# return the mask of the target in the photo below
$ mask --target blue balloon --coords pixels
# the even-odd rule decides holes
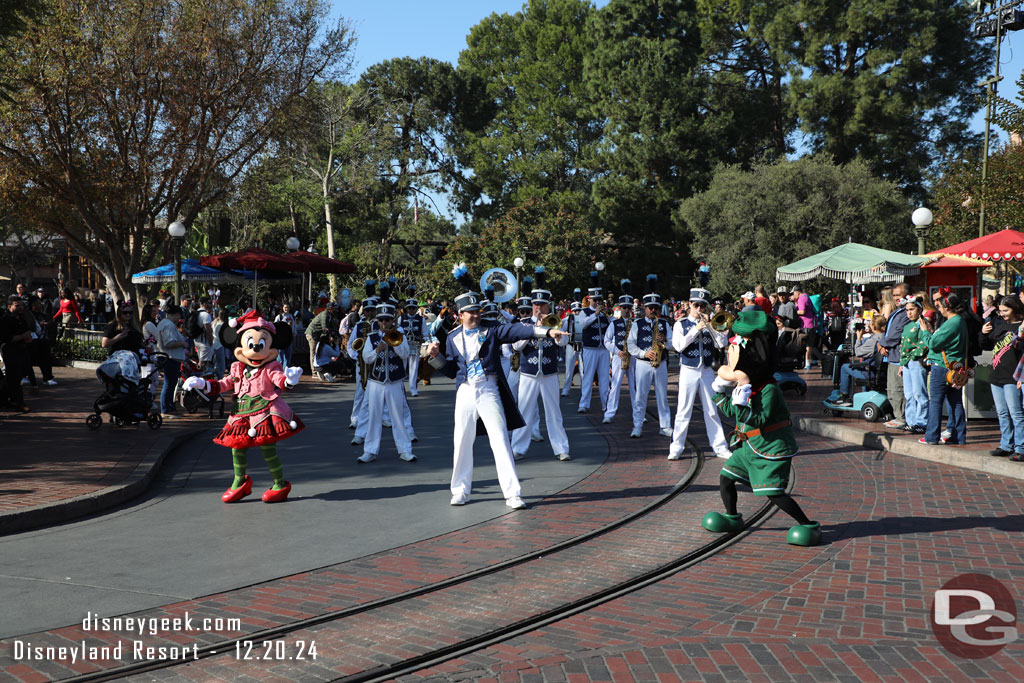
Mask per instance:
[[[347,287],[341,290],[339,297],[339,303],[342,308],[346,310],[351,306],[352,301],[351,292]]]

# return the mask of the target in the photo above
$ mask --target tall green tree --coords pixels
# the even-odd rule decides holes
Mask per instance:
[[[702,184],[704,174],[710,171],[716,132],[707,123],[702,106],[704,93],[697,69],[701,49],[693,0],[615,0],[591,16],[590,31],[596,41],[586,60],[585,77],[592,98],[594,115],[604,121],[602,138],[596,148],[595,166],[603,172],[594,180],[593,194],[601,223],[618,239],[638,237],[635,228],[643,225],[646,235],[670,236],[671,213],[677,202]]]
[[[31,20],[26,30],[0,45],[0,71],[18,91],[18,104],[0,102],[0,175],[9,174],[31,189],[33,219],[63,236],[104,274],[110,289],[125,298],[134,297],[129,275],[166,256],[166,221],[181,220],[189,227],[203,209],[227,198],[241,172],[264,150],[296,98],[315,80],[343,74],[351,61],[352,33],[343,21],[330,28],[322,0],[129,0],[99,4],[82,0],[45,0],[43,19]]]
[[[737,166],[720,166],[707,190],[685,200],[679,210],[684,238],[691,242],[694,254],[706,257],[711,273],[711,292],[736,295],[757,285],[774,283],[776,268],[851,240],[897,251],[912,250],[915,238],[909,222],[911,205],[894,183],[874,177],[866,162],[859,159],[840,165],[823,155],[769,164],[756,164],[749,172]]]
[[[910,195],[922,197],[924,177],[939,159],[974,142],[978,136],[969,130],[970,119],[979,107],[976,84],[985,72],[990,52],[985,44],[971,36],[972,12],[968,4],[957,0],[856,0],[840,3],[829,0],[809,0],[777,4],[771,1],[774,12],[762,35],[778,61],[788,69],[788,103],[811,150],[830,154],[840,165],[861,156],[877,175],[897,182]]]
[[[584,58],[593,49],[593,39],[586,30],[588,17],[595,11],[588,0],[531,0],[516,14],[492,14],[470,30],[467,47],[459,56],[458,69],[467,80],[476,79],[486,84],[486,93],[495,107],[494,119],[479,132],[467,132],[460,158],[462,165],[473,169],[474,192],[463,193],[461,207],[476,217],[495,216],[531,197],[551,198],[556,206],[566,195],[589,196],[593,172],[587,167],[601,133],[601,120],[593,111],[583,79]]]

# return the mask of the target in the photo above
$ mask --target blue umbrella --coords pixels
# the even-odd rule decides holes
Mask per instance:
[[[213,267],[200,265],[199,261],[195,259],[182,259],[181,264],[182,281],[189,282],[236,282],[247,279],[238,273]],[[170,263],[132,275],[132,283],[142,284],[172,282],[175,278],[174,264]]]

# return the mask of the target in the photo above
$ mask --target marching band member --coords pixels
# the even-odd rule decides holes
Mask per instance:
[[[408,298],[405,302],[405,311],[399,319],[398,325],[406,336],[410,347],[410,354],[407,361],[407,369],[409,380],[409,395],[418,397],[418,383],[420,356],[419,349],[421,344],[428,336],[427,324],[425,318],[419,314],[419,303],[415,297],[416,289],[414,285],[408,285],[407,291]]]
[[[671,331],[666,322],[660,319],[661,298],[655,291],[658,276],[651,274],[646,277],[649,291],[643,298],[646,315],[633,325],[627,338],[627,350],[637,361],[635,379],[636,383],[633,407],[633,430],[630,438],[641,437],[648,397],[652,383],[654,383],[661,435],[671,437],[672,433],[670,426],[671,417],[667,396],[667,350],[671,342]]]
[[[366,295],[363,302],[360,320],[353,326],[346,345],[346,353],[356,362],[355,389],[352,412],[350,419],[350,429],[356,429],[351,445],[359,445],[363,443],[366,432],[366,412],[365,387],[366,381],[360,355],[360,350],[354,348],[357,339],[363,339],[363,344],[370,331],[376,328],[375,316],[377,303],[376,292],[376,282],[372,280],[366,280],[364,286]]]
[[[731,456],[716,405],[713,401],[714,391],[711,386],[716,377],[712,364],[715,348],[724,349],[728,343],[728,333],[714,330],[709,326],[710,292],[702,288],[695,288],[690,291],[689,314],[675,323],[672,336],[672,348],[680,354],[678,402],[668,460],[679,460],[685,448],[686,438],[695,401],[700,396],[708,439],[715,454],[719,457],[727,458]]]
[[[369,333],[361,353],[368,375],[367,390],[368,424],[363,453],[356,461],[366,464],[375,460],[379,452],[385,403],[392,415],[402,416],[407,408],[404,391],[406,361],[410,353],[407,336],[393,328],[395,308],[391,303],[378,304],[377,313],[378,329]],[[416,461],[416,456],[412,453],[411,440],[403,419],[393,421],[392,435],[401,460],[409,462]],[[391,345],[388,332],[401,336],[399,344]]]
[[[622,377],[626,376],[630,401],[629,406],[633,405],[635,394],[635,372],[636,362],[626,347],[626,339],[633,325],[632,314],[633,299],[631,292],[631,283],[627,278],[620,282],[622,293],[615,308],[615,315],[605,335],[604,344],[610,355],[611,373],[610,390],[606,408],[602,422],[606,424],[611,422],[617,411],[621,389]],[[622,369],[626,364],[626,370]]]
[[[522,352],[514,349],[512,344],[503,344],[502,349],[502,368],[508,368],[507,377],[512,395],[517,397],[522,357]],[[518,320],[532,325],[533,305],[529,296],[522,296],[517,301],[517,312],[519,316]],[[522,283],[523,291],[527,291],[528,287],[532,288],[533,281],[531,277],[524,277]],[[539,428],[537,432],[539,437]]]
[[[487,434],[494,457],[499,481],[508,507],[522,509],[527,507],[521,498],[521,488],[516,472],[507,430],[521,428],[524,424],[500,367],[501,344],[534,338],[550,337],[558,341],[563,335],[562,331],[516,323],[504,324],[480,320],[480,296],[474,290],[475,284],[464,264],[460,264],[452,272],[465,291],[454,300],[463,324],[447,335],[445,356],[440,356],[440,346],[437,342],[430,348],[431,366],[456,381],[454,459],[451,486],[451,505],[463,505],[469,502],[472,484],[473,460],[473,441],[481,429]]]
[[[573,299],[570,305],[570,310],[563,318],[562,330],[568,333],[570,340],[565,352],[565,374],[561,396],[568,396],[577,368],[577,361],[583,360],[580,354],[581,348],[579,336],[580,329],[579,316],[583,308],[580,300],[581,296],[580,287],[573,290]],[[582,369],[582,362],[578,364]]]
[[[604,335],[610,323],[608,317],[604,314],[605,306],[601,289],[598,285],[598,271],[591,271],[592,286],[588,291],[592,306],[582,310],[580,323],[582,340],[583,369],[581,379],[581,397],[578,409],[578,413],[584,413],[589,409],[595,376],[598,382],[601,410],[606,410],[609,390],[609,357],[607,351],[603,346]]]
[[[379,290],[380,294],[379,310],[380,303],[386,303],[392,307],[394,313],[398,312],[402,305],[395,296],[397,289],[397,278],[391,275],[387,281],[381,282]],[[413,428],[411,410],[403,389],[401,403],[403,420],[406,432],[411,442],[415,443],[417,439]],[[385,428],[392,428],[393,417],[388,403],[385,401],[382,423]]]
[[[531,440],[539,440],[540,420],[537,400],[542,397],[549,441],[556,457],[561,461],[570,460],[568,439],[563,424],[559,399],[558,372],[559,347],[568,345],[567,336],[560,340],[536,339],[515,342],[513,346],[521,355],[521,373],[518,390],[518,407],[527,426],[513,431],[512,446],[514,457],[517,461],[526,455]],[[538,287],[532,290],[532,317],[526,323],[541,325],[545,317],[551,314],[551,292],[544,288],[546,274],[542,265],[536,269],[535,274]]]

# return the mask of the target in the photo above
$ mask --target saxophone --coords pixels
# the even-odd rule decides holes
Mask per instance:
[[[660,319],[655,319],[656,329],[653,337],[651,349],[656,353],[655,359],[650,361],[651,367],[658,368],[662,362],[664,356],[665,344],[665,337],[662,331],[662,324]]]
[[[510,359],[510,368],[512,372],[518,372],[520,368],[521,360],[521,350],[513,350]]]
[[[621,369],[624,371],[628,371],[631,359],[626,348],[626,343],[624,340],[623,349],[626,353],[625,357],[621,359]],[[632,319],[630,318],[625,321],[625,334],[624,339],[628,340],[631,329]]]

